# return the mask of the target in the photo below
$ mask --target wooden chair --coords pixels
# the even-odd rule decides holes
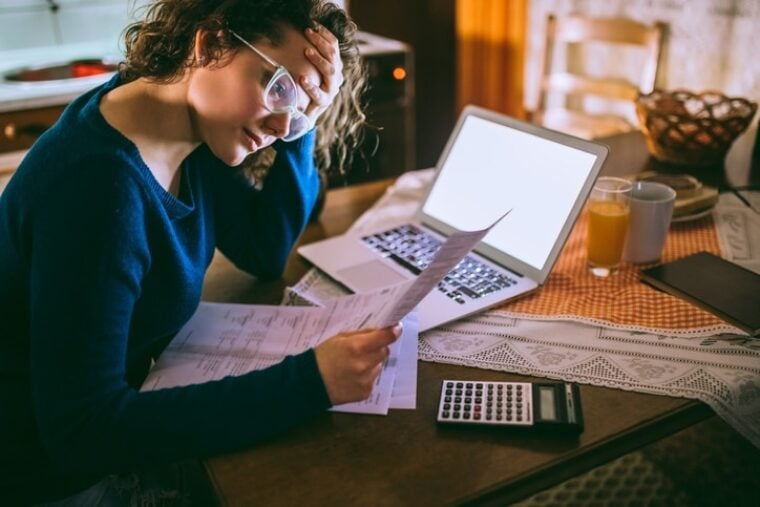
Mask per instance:
[[[658,71],[665,25],[659,22],[650,26],[632,20],[619,18],[593,18],[574,16],[559,18],[549,14],[547,21],[545,44],[540,62],[538,105],[530,115],[532,122],[588,139],[598,138],[632,130],[634,126],[620,114],[596,114],[584,110],[583,102],[592,96],[612,101],[628,101],[632,104],[639,91],[646,94],[654,88]],[[555,59],[563,44],[568,52],[587,43],[603,43],[609,45],[611,50],[621,50],[621,45],[638,46],[643,57],[643,65],[639,72],[640,78],[637,83],[621,78],[591,75],[574,69],[557,70]],[[549,94],[563,100],[564,104],[558,107],[549,105]]]

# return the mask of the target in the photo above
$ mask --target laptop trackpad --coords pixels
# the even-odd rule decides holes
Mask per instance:
[[[349,281],[348,284],[352,290],[359,293],[368,292],[397,284],[407,279],[379,260],[373,260],[368,262],[348,267],[337,271],[339,279]]]

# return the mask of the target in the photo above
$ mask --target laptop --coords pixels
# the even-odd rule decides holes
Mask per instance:
[[[356,293],[371,292],[415,278],[429,263],[442,241],[454,231],[483,229],[507,211],[511,210],[448,275],[418,305],[419,329],[423,331],[503,303],[536,290],[545,282],[579,214],[608,153],[606,146],[550,130],[475,106],[467,106],[462,112],[437,164],[434,178],[413,219],[368,232],[350,233],[299,247],[299,254],[337,281]]]

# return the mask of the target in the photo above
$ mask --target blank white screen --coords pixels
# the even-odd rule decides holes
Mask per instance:
[[[488,225],[509,209],[514,210],[483,239],[485,243],[540,270],[544,267],[553,246],[596,160],[595,155],[477,117],[469,116],[465,120],[423,208],[425,213],[460,230],[475,230]]]

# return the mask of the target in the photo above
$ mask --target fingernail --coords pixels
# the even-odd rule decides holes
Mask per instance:
[[[306,50],[306,54],[309,56],[313,56],[315,53],[314,49],[310,48],[307,48]]]
[[[307,88],[311,88],[314,86],[312,82],[308,77],[304,76],[303,76],[301,80],[303,85]]]
[[[393,327],[393,332],[396,337],[400,337],[403,332],[403,323],[399,322],[394,326]]]
[[[311,28],[306,28],[305,32],[306,31],[308,34],[312,34],[316,31]]]

